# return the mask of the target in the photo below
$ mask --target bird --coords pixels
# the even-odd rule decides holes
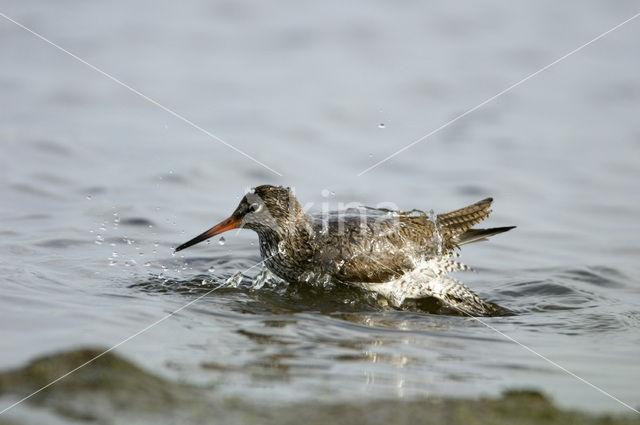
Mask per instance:
[[[260,254],[268,270],[285,281],[295,284],[340,284],[356,286],[379,293],[392,299],[393,304],[400,304],[406,296],[397,294],[400,286],[406,289],[408,278],[413,278],[417,269],[429,262],[440,265],[447,270],[465,267],[449,260],[462,245],[481,241],[516,227],[473,228],[490,215],[493,198],[487,198],[466,207],[442,214],[427,213],[421,210],[403,211],[366,207],[320,213],[307,213],[289,187],[261,185],[246,193],[230,217],[176,248],[180,251],[229,230],[238,228],[254,230],[258,235]],[[438,284],[417,283],[404,295],[415,296],[434,296],[449,304],[461,306],[474,303],[476,307],[466,310],[485,312],[490,310],[489,303],[485,303],[472,291],[456,280],[452,279]],[[437,279],[441,273],[437,270],[431,278]]]

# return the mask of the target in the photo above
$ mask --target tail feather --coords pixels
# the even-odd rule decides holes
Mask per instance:
[[[490,208],[493,198],[486,198],[472,205],[437,216],[437,221],[449,248],[462,245],[485,240],[489,237],[512,229],[516,226],[491,228],[487,229],[477,229],[471,228],[487,218],[492,212]]]
[[[486,219],[492,213],[490,208],[493,198],[487,198],[474,204],[448,213],[438,215],[437,220],[439,225],[442,230],[449,238],[453,238],[464,233],[480,222]]]
[[[516,227],[517,226],[508,226],[504,227],[501,227],[485,229],[470,229],[463,233],[454,237],[453,242],[458,246],[467,244],[486,240],[488,237],[508,231]]]

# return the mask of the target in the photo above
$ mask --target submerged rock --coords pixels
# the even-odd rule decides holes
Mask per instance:
[[[44,387],[69,372],[90,361],[89,363],[52,385],[45,388],[26,401],[35,406],[49,408],[62,417],[83,421],[103,423],[124,423],[127,416],[164,415],[169,412],[188,406],[191,396],[196,394],[195,389],[178,384],[168,382],[144,371],[128,361],[110,352],[91,361],[105,350],[88,348],[38,358],[21,369],[0,374],[0,394],[4,396],[10,394],[20,399]]]
[[[99,349],[81,349],[39,358],[20,369],[0,373],[1,409],[43,387],[81,365],[87,364],[26,400],[19,408],[9,410],[0,417],[0,424],[12,425],[37,423],[30,414],[30,409],[38,410],[41,419],[43,409],[54,422],[63,423],[67,422],[101,424],[162,424],[185,423],[246,424],[298,424],[303,420],[307,425],[322,424],[488,424],[640,424],[640,418],[625,416],[596,415],[559,409],[546,397],[536,391],[510,391],[495,399],[466,400],[449,398],[323,403],[298,403],[274,405],[260,405],[236,399],[219,397],[214,388],[202,388],[169,381],[153,375],[111,352],[90,361],[105,350]]]

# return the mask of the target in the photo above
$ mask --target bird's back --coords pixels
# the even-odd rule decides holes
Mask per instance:
[[[383,282],[398,276],[413,267],[417,259],[425,255],[434,255],[437,251],[437,243],[433,236],[435,225],[425,216],[411,216],[407,214],[373,209],[338,212],[322,216],[313,216],[314,231],[311,244],[314,254],[313,263],[332,274],[337,279],[344,282]]]
[[[435,216],[416,210],[408,212],[369,208],[348,210],[321,215],[311,215],[311,222],[314,229],[310,243],[312,254],[312,263],[342,282],[384,282],[396,278],[413,269],[419,261],[450,252],[459,245],[481,239],[510,228],[472,230],[473,226],[489,216],[492,199],[488,198],[469,206],[447,213]]]

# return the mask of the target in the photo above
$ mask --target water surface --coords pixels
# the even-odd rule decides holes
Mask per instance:
[[[40,2],[2,4],[2,11],[282,173],[281,177],[207,136],[9,22],[0,18],[0,109],[0,184],[1,368],[16,367],[39,355],[80,346],[111,346],[202,295],[206,296],[116,350],[156,374],[198,384],[215,384],[223,393],[266,402],[404,399],[425,395],[481,396],[498,394],[506,388],[534,388],[551,395],[560,405],[602,411],[626,408],[504,337],[500,331],[633,406],[639,406],[640,206],[640,58],[637,54],[640,22],[630,23],[359,178],[359,172],[636,13],[637,2],[537,2],[529,4],[346,4],[330,1],[304,7],[287,3],[194,2],[186,6],[121,2],[90,6],[74,0],[61,4]],[[445,212],[493,195],[495,209],[488,226],[518,225],[518,229],[463,249],[461,260],[475,270],[455,275],[485,299],[512,310],[513,315],[478,319],[434,313],[430,304],[393,309],[360,292],[342,288],[329,291],[251,284],[260,271],[256,236],[249,231],[229,232],[222,246],[217,239],[174,256],[172,248],[231,214],[246,188],[265,183],[289,185],[313,209],[352,203]],[[212,289],[248,268],[235,288]]]

